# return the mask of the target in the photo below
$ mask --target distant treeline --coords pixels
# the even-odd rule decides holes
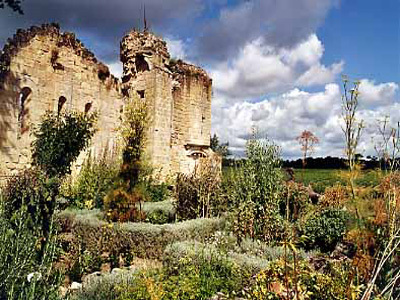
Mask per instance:
[[[310,157],[306,159],[306,169],[348,169],[347,160],[344,158],[334,157],[328,156],[326,157],[320,157],[314,158]],[[375,169],[380,167],[385,168],[383,162],[381,162],[374,157],[368,157],[366,159],[359,157],[358,161],[360,162],[364,169]],[[303,168],[303,163],[301,158],[296,160],[282,160],[282,168]],[[238,159],[223,159],[223,166],[226,167],[230,166],[234,166]]]

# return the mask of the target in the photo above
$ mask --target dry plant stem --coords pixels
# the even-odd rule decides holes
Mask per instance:
[[[371,298],[371,294],[376,281],[378,276],[384,265],[394,252],[400,245],[400,229],[398,229],[396,233],[394,235],[389,241],[384,251],[380,260],[378,260],[376,265],[374,269],[374,274],[372,278],[368,284],[366,289],[361,299],[362,300],[368,300]],[[397,275],[397,279],[398,277],[400,275]],[[396,241],[394,240],[399,239]],[[386,288],[383,289],[386,290]]]
[[[349,91],[348,84],[348,79],[344,78],[343,81],[343,87],[344,93],[342,96],[342,117],[344,121],[344,126],[341,128],[345,136],[345,153],[347,157],[349,166],[350,174],[350,184],[352,197],[354,200],[355,196],[354,178],[355,174],[354,172],[356,164],[356,152],[359,141],[363,127],[363,121],[357,121],[356,116],[355,116],[358,106],[358,99],[359,93],[358,89],[359,85],[359,82],[354,82],[353,88]]]

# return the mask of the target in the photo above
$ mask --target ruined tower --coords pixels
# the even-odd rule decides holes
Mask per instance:
[[[179,172],[188,172],[193,169],[196,161],[199,157],[205,157],[212,154],[210,147],[211,113],[211,80],[203,69],[180,61],[171,60],[165,42],[146,30],[142,32],[132,31],[121,40],[121,60],[123,64],[123,75],[122,79],[124,96],[141,98],[148,103],[149,115],[149,125],[146,148],[147,153],[154,167],[161,170],[162,176]]]
[[[148,130],[146,142],[146,153],[149,158],[151,163],[156,169],[160,169],[163,175],[167,175],[170,171],[170,164],[171,152],[170,143],[172,123],[172,112],[173,108],[172,91],[172,76],[167,67],[169,62],[170,57],[165,42],[158,38],[154,35],[147,31],[142,32],[132,31],[121,40],[121,61],[123,64],[123,92],[125,97],[136,97],[143,100],[147,103],[149,118]]]

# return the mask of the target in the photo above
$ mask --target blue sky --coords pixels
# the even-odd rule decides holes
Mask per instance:
[[[397,0],[387,0],[383,1],[369,0],[348,0],[342,2],[338,8],[333,8],[328,14],[322,26],[317,30],[317,34],[321,37],[326,49],[323,61],[328,64],[338,59],[342,59],[347,63],[344,72],[358,78],[373,77],[379,82],[392,81],[400,81],[400,2]]]
[[[72,31],[118,76],[122,70],[119,61],[119,41],[128,30],[142,25],[144,2],[146,6],[147,16],[152,30],[166,39],[172,55],[203,66],[213,78],[214,93],[212,106],[213,118],[212,130],[220,136],[221,140],[229,142],[234,153],[241,154],[253,126],[257,127],[261,134],[267,135],[282,147],[283,157],[298,157],[302,154],[295,138],[305,129],[313,131],[322,141],[316,148],[315,155],[342,155],[343,141],[340,116],[341,75],[346,74],[355,79],[361,80],[360,110],[358,116],[368,125],[364,131],[359,151],[365,155],[374,154],[373,143],[377,143],[376,120],[387,114],[391,115],[393,124],[400,119],[399,88],[400,76],[400,0],[249,0],[245,1],[233,0],[95,0],[26,0],[22,2],[26,15],[20,16],[7,9],[0,10],[0,46],[19,28],[49,22],[59,22],[62,30]]]

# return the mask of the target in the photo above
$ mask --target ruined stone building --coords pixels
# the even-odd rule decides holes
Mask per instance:
[[[189,64],[171,59],[165,42],[148,31],[131,31],[121,41],[120,56],[123,67],[123,79],[118,79],[111,75],[107,66],[97,60],[72,33],[61,32],[58,25],[52,24],[18,31],[13,38],[8,39],[0,58],[0,176],[9,175],[29,165],[31,157],[30,146],[33,137],[31,133],[46,111],[60,112],[68,109],[82,111],[97,111],[99,115],[98,130],[92,141],[90,151],[98,155],[105,149],[115,149],[118,139],[118,130],[120,115],[127,99],[142,99],[147,103],[149,111],[149,122],[146,146],[146,153],[154,168],[159,169],[163,176],[192,170],[197,158],[211,156],[210,143],[211,117],[211,80],[203,69]],[[80,162],[85,158],[81,155]]]

